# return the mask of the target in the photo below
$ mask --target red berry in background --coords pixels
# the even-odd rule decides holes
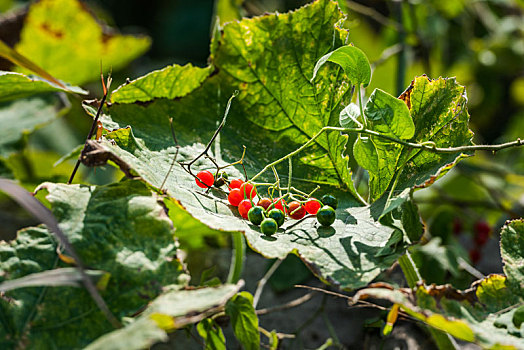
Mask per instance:
[[[256,187],[251,184],[247,183],[243,183],[240,187],[240,190],[244,198],[249,198],[253,199],[256,195],[257,194]]]
[[[260,206],[264,208],[264,210],[267,210],[268,208],[272,203],[272,201],[268,198],[263,198],[258,201],[257,206]]]
[[[238,179],[234,179],[230,182],[229,187],[231,189],[238,188],[242,187],[241,186],[244,182],[242,180]]]
[[[251,202],[249,199],[245,199],[241,201],[238,206],[238,210],[240,214],[244,219],[248,219],[248,213],[250,208],[251,210],[252,206]]]
[[[289,203],[288,212],[291,218],[297,220],[301,219],[306,215],[306,211],[305,207],[299,202],[297,201],[293,201]]]
[[[305,204],[305,208],[307,212],[308,213],[313,215],[317,215],[316,214],[321,207],[322,206],[320,202],[316,199],[314,198],[310,198]]]
[[[288,206],[287,205],[286,201],[283,199],[275,199],[273,202],[275,203],[274,208],[279,209],[284,213],[285,213],[288,211],[284,208]]]
[[[458,218],[454,218],[453,225],[453,234],[455,235],[459,235],[463,230],[463,226],[462,221]]]
[[[474,239],[475,243],[479,246],[483,246],[488,240],[490,235],[491,229],[489,225],[484,221],[477,221],[474,226]]]
[[[236,205],[237,207],[244,198],[243,195],[240,190],[241,189],[236,188],[231,190],[228,196],[228,200],[231,205],[236,207]]]
[[[469,251],[469,256],[472,263],[473,264],[477,264],[481,257],[481,254],[479,250],[477,249],[473,249]]]
[[[197,185],[202,188],[208,188],[212,186],[214,182],[214,177],[212,173],[208,171],[201,171],[197,174],[197,178],[195,180]]]

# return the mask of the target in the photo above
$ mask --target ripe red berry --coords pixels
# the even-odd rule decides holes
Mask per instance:
[[[305,204],[305,208],[308,213],[313,215],[317,215],[316,214],[321,207],[321,203],[316,199],[314,198],[310,198]]]
[[[480,260],[481,256],[481,254],[479,250],[477,249],[473,249],[469,251],[469,256],[472,263],[475,264]]]
[[[292,201],[289,205],[288,212],[290,217],[296,220],[302,219],[306,214],[306,210],[302,204],[300,202],[296,201]]]
[[[243,195],[240,190],[241,189],[236,188],[231,190],[228,196],[228,200],[231,205],[237,207],[243,199]]]
[[[285,200],[283,199],[275,199],[273,202],[275,203],[274,208],[279,209],[284,213],[285,213],[288,211],[284,208],[287,208],[287,204]]]
[[[234,179],[230,182],[229,187],[231,189],[238,188],[242,187],[241,186],[244,182],[242,180],[238,179]]]
[[[197,174],[197,178],[195,180],[197,185],[202,188],[208,188],[212,186],[214,182],[214,177],[212,173],[208,171],[201,171]]]
[[[474,240],[475,242],[478,246],[482,246],[488,241],[491,230],[490,226],[484,221],[477,221],[474,226]]]
[[[267,210],[268,208],[272,203],[272,201],[268,198],[263,198],[258,201],[257,206],[260,206],[264,208],[264,210]]]
[[[453,221],[453,233],[454,235],[458,235],[462,232],[463,228],[462,222],[459,218],[455,218]]]
[[[251,210],[252,206],[251,202],[249,199],[245,199],[241,201],[238,206],[238,210],[240,214],[244,219],[248,219],[248,213],[250,208]]]
[[[240,186],[240,190],[244,198],[249,198],[253,199],[256,195],[257,194],[256,187],[249,183],[244,183]]]

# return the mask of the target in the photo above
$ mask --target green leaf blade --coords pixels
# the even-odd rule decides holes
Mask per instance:
[[[226,314],[230,317],[233,329],[236,337],[246,350],[256,350],[260,348],[260,334],[258,330],[258,319],[253,304],[253,296],[247,292],[241,292],[230,299],[226,305]]]
[[[59,91],[70,92],[84,95],[88,93],[83,89],[66,84],[62,87],[41,78],[34,76],[27,76],[20,73],[0,71],[0,102],[22,98],[32,95],[47,92]]]
[[[371,69],[369,61],[363,51],[356,47],[350,45],[341,47],[325,55],[318,60],[313,71],[313,76],[311,80],[312,82],[315,78],[320,68],[327,62],[332,62],[341,66],[350,79],[353,85],[359,86],[362,85],[364,87],[368,86],[371,79]]]

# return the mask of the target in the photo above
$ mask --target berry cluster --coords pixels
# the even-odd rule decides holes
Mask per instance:
[[[331,195],[325,195],[319,200],[310,196],[301,196],[303,200],[297,200],[294,196],[290,196],[293,200],[289,203],[286,202],[286,195],[274,199],[272,196],[260,198],[255,205],[255,201],[257,194],[256,185],[237,179],[233,179],[229,182],[228,176],[225,172],[219,173],[216,177],[210,171],[202,171],[197,174],[195,181],[197,185],[202,188],[220,187],[227,184],[229,189],[228,200],[231,205],[238,208],[239,213],[244,219],[248,219],[253,224],[260,227],[261,232],[269,236],[273,235],[284,222],[287,215],[291,219],[299,220],[305,217],[306,214],[315,215],[319,224],[323,226],[330,226],[334,223],[336,216],[335,210],[338,203],[337,199]]]
[[[475,264],[480,260],[481,256],[481,251],[482,247],[486,244],[490,236],[491,231],[490,227],[486,221],[480,220],[475,223],[473,228],[474,230],[474,240],[475,246],[469,252],[470,258],[473,264]]]

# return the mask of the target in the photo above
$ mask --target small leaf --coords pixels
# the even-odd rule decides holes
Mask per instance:
[[[349,128],[362,127],[362,124],[357,120],[360,116],[360,109],[355,103],[351,103],[345,107],[340,113],[339,117],[339,121],[340,125],[344,128]]]
[[[207,318],[198,323],[197,328],[198,333],[204,340],[206,350],[226,350],[225,338],[221,328],[218,326],[214,320]]]
[[[358,163],[362,167],[367,170],[374,173],[379,171],[379,157],[375,146],[372,140],[368,137],[359,135],[353,147],[353,154],[355,159]]]
[[[254,350],[260,348],[260,334],[258,330],[258,319],[253,306],[253,296],[247,292],[241,292],[229,300],[226,305],[226,313],[231,319],[232,326],[236,337],[246,350]]]
[[[369,128],[382,134],[399,138],[400,139],[410,139],[415,134],[415,126],[411,117],[408,107],[402,100],[398,99],[382,90],[376,88],[371,95],[366,105],[364,113],[370,122]]]
[[[339,48],[325,55],[319,59],[314,67],[312,81],[314,80],[320,68],[328,61],[340,65],[348,76],[353,85],[363,85],[365,88],[369,84],[371,77],[371,69],[369,61],[363,51],[356,47],[348,45]]]
[[[59,85],[35,76],[27,76],[20,73],[0,71],[0,100],[1,102],[9,100],[22,98],[28,96],[45,92],[62,91],[75,93],[84,95],[88,92],[78,87],[72,86],[65,84]]]

